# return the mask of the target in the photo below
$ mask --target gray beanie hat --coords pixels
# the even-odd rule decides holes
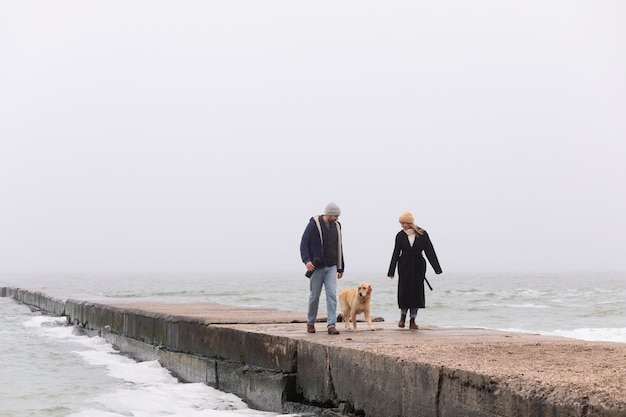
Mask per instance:
[[[337,204],[333,202],[329,202],[326,206],[324,211],[324,215],[334,215],[338,216],[341,215],[341,210]]]

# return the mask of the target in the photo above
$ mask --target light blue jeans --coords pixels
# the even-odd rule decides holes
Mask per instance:
[[[410,318],[416,319],[418,312],[418,308],[411,308],[410,311]],[[401,314],[405,315],[406,317],[407,311],[410,309],[401,309]]]
[[[331,266],[329,267],[319,267],[315,269],[310,279],[310,292],[308,304],[308,311],[307,324],[314,324],[317,317],[318,309],[322,286],[325,288],[327,311],[327,328],[335,327],[336,323],[337,296],[336,292],[337,288],[337,266]]]

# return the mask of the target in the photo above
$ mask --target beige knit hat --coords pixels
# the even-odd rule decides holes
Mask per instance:
[[[404,223],[414,224],[414,218],[411,212],[407,211],[406,211],[402,213],[399,218],[399,222]]]

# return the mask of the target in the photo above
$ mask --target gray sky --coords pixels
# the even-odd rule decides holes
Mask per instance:
[[[332,200],[341,206],[347,273],[387,272],[400,213],[408,209],[431,236],[445,272],[626,271],[626,140],[626,3],[619,1],[505,1],[437,2],[148,1],[112,1],[0,2],[0,272],[106,272],[305,271],[299,259],[299,241],[306,222]]]

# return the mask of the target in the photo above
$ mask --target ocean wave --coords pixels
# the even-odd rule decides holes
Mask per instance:
[[[602,341],[626,343],[626,327],[621,328],[581,328],[569,330],[559,330],[539,332],[540,334],[548,336],[557,336],[583,340],[590,341]]]

